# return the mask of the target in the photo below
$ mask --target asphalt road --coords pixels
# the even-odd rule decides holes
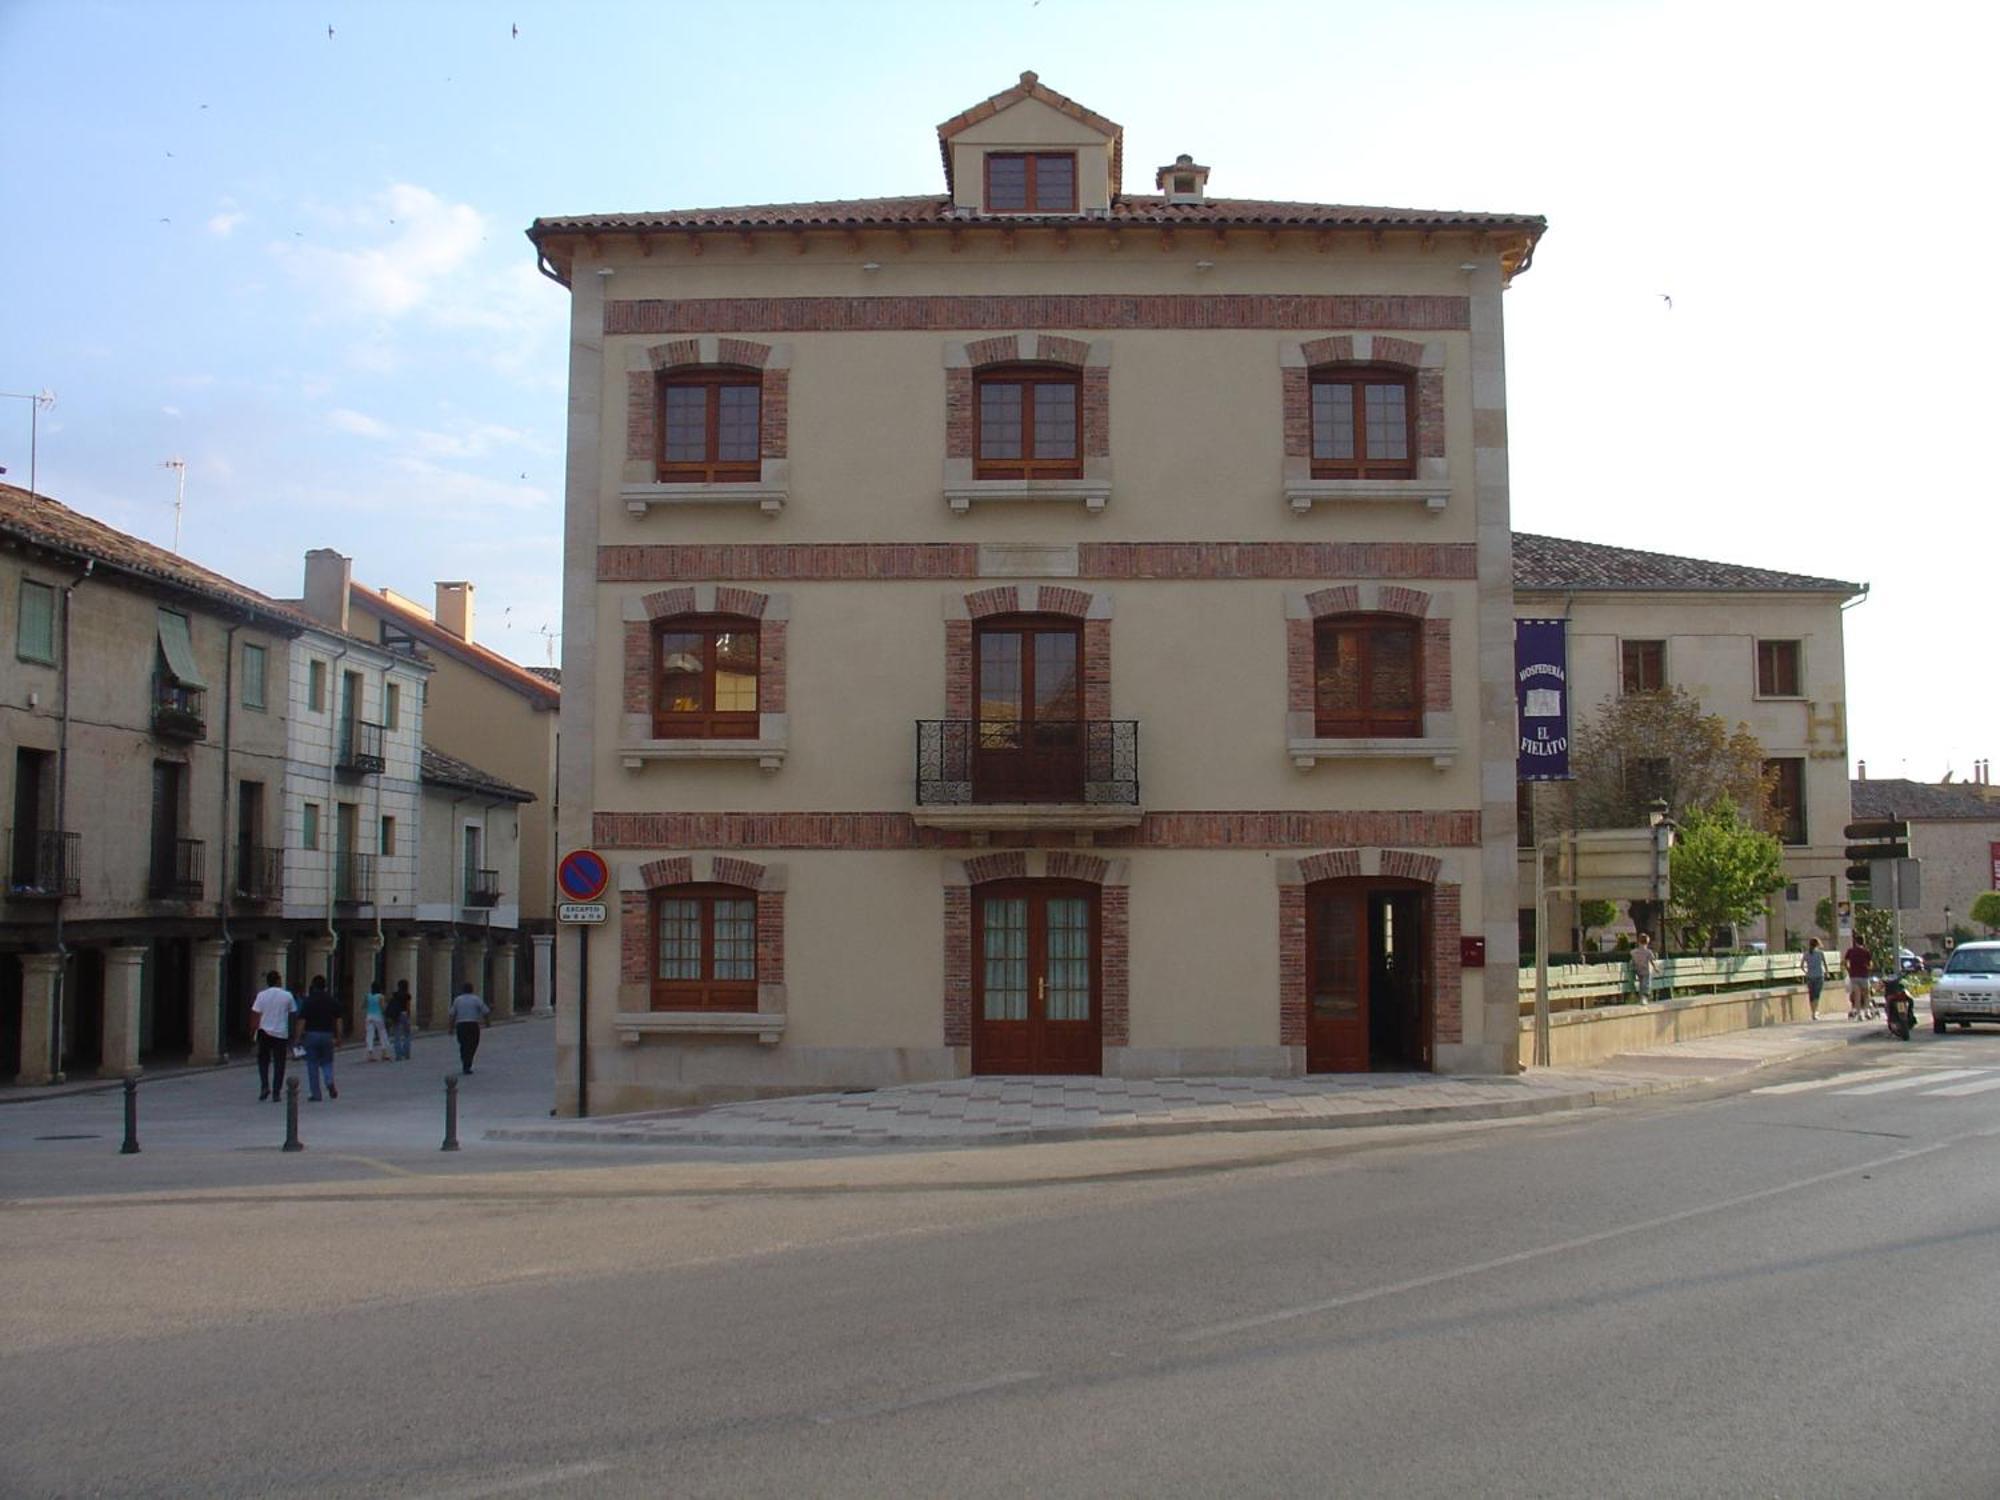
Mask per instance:
[[[438,1177],[381,1175],[319,1185],[13,1201],[0,1216],[10,1296],[0,1317],[0,1490],[8,1494],[819,1495],[1212,1494],[1958,1496],[2000,1494],[2000,1148],[2000,1034],[1923,1035],[1757,1076],[1749,1089],[1482,1129],[1285,1135],[1231,1143],[1234,1165],[1201,1138],[726,1167],[650,1163]]]

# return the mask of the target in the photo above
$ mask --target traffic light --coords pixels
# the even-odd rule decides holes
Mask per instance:
[[[1845,857],[1858,866],[1885,859],[1901,859],[1910,857],[1908,822],[1896,819],[1861,820],[1845,826],[1844,835],[1851,841],[1844,851]],[[1852,866],[1848,872],[1850,881],[1867,879],[1865,870],[1858,873]]]

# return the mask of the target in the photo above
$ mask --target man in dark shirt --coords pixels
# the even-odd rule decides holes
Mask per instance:
[[[1872,954],[1857,936],[1850,947],[1842,955],[1847,977],[1850,1020],[1864,1018],[1870,1006],[1870,990],[1869,979],[1872,966]]]
[[[343,1019],[337,1001],[328,988],[324,976],[314,976],[300,1008],[300,1021],[308,1075],[309,1101],[321,1100],[321,1080],[323,1074],[328,1098],[338,1099],[338,1092],[334,1080],[334,1050]]]

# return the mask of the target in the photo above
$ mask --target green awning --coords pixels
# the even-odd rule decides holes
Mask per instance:
[[[158,618],[158,639],[169,675],[182,687],[205,690],[206,686],[196,666],[187,617],[178,613],[161,609]]]

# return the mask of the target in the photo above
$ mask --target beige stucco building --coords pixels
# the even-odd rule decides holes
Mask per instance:
[[[1946,938],[1957,931],[1985,939],[1988,931],[1968,918],[1972,903],[1980,894],[2000,889],[2000,791],[1991,782],[1987,761],[1977,761],[1972,782],[1923,783],[1899,778],[1868,779],[1865,764],[1850,788],[1855,819],[1896,819],[1909,823],[1909,851],[1921,864],[1920,904],[1903,914],[1904,945],[1923,954],[1942,955],[1947,949]]]
[[[1843,610],[1866,593],[1864,585],[1753,566],[1517,532],[1514,554],[1517,617],[1566,620],[1571,708],[1578,721],[1625,694],[1679,688],[1730,726],[1744,725],[1761,743],[1776,781],[1772,825],[1782,844],[1789,885],[1762,930],[1739,935],[1782,948],[1788,935],[1811,936],[1818,901],[1845,896],[1844,827],[1849,821]],[[1542,833],[1561,824],[1562,784],[1547,783],[1538,792]],[[1551,916],[1553,949],[1574,949],[1573,913],[1563,901]],[[1532,910],[1533,865],[1526,846],[1519,865],[1523,907]],[[1523,784],[1519,842],[1529,843],[1529,789]]]
[[[945,191],[916,197],[538,220],[530,232],[543,266],[572,292],[559,839],[602,852],[612,874],[609,921],[588,931],[586,1005],[560,1009],[558,1099],[593,1112],[682,1100],[1002,1072],[1285,1074],[1376,1066],[1500,1072],[1516,1064],[1510,556],[1501,295],[1543,231],[1539,218],[1217,199],[1189,157],[1160,169],[1151,194],[1123,193],[1120,127],[1027,76],[939,128]],[[561,935],[562,994],[577,995],[585,949]]]

